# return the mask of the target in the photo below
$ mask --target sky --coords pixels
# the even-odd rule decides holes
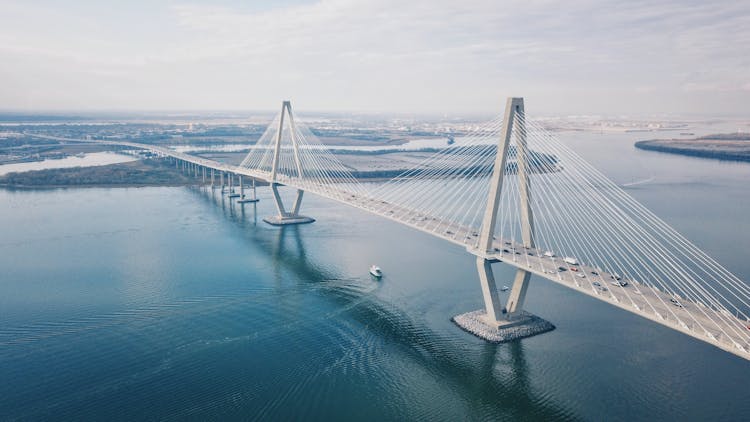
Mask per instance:
[[[750,116],[750,0],[652,1],[416,0],[226,1],[202,2],[133,0],[129,2],[0,0],[0,109],[25,111],[60,110],[272,110],[289,98],[297,110],[414,113],[490,113],[502,110],[507,96],[524,96],[527,112],[600,115],[657,113]]]

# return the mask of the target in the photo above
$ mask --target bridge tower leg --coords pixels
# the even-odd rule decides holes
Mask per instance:
[[[517,170],[519,181],[521,228],[523,246],[530,249],[534,248],[533,214],[530,205],[530,188],[528,155],[523,98],[508,98],[502,128],[490,183],[489,195],[479,238],[479,249],[476,262],[485,305],[486,309],[456,316],[453,320],[460,326],[478,336],[493,341],[507,341],[552,330],[554,326],[545,320],[524,312],[523,307],[531,273],[522,269],[517,269],[514,281],[506,306],[501,308],[491,264],[499,260],[486,257],[494,253],[495,241],[494,235],[510,143],[514,133],[514,125],[518,125],[515,132]]]
[[[278,167],[281,151],[281,142],[285,119],[285,115],[289,120],[289,129],[292,142],[294,158],[298,177],[303,178],[303,170],[301,164],[291,105],[289,101],[282,102],[282,109],[275,144],[271,173],[270,183],[278,214],[263,219],[266,223],[274,225],[283,225],[311,223],[315,221],[313,218],[301,215],[299,213],[304,193],[303,189],[297,189],[296,195],[293,207],[291,211],[287,211],[280,196],[278,188],[280,185],[277,181],[277,175]]]

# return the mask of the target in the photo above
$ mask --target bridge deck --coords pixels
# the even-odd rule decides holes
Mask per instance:
[[[465,247],[472,254],[508,264],[608,303],[716,346],[746,359],[750,359],[750,343],[748,339],[750,322],[742,320],[727,312],[684,298],[679,298],[636,280],[624,278],[618,281],[628,282],[625,286],[620,285],[613,274],[584,264],[574,265],[567,264],[561,258],[544,256],[544,251],[539,249],[526,249],[520,244],[502,238],[493,240],[493,253],[484,253],[476,249],[478,233],[473,228],[441,225],[436,218],[369,198],[363,198],[348,194],[342,202],[399,222],[408,226]]]

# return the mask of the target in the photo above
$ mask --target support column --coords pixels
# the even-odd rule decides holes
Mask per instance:
[[[490,181],[489,195],[483,219],[482,228],[479,238],[479,253],[485,255],[494,250],[494,234],[501,197],[509,146],[513,132],[513,126],[518,105],[523,106],[523,98],[509,98],[506,103],[506,109],[501,134],[498,145],[492,175]],[[493,325],[498,325],[502,314],[498,312],[500,308],[494,276],[491,270],[491,262],[482,256],[478,256],[477,263],[485,305],[485,315],[486,323]]]
[[[491,266],[491,262],[481,257],[476,257],[476,263],[478,272],[485,306],[485,318],[487,323],[495,325],[502,315],[502,310],[500,306],[494,275]]]
[[[524,106],[522,99],[519,104],[515,104],[515,111],[517,119],[516,154],[519,182],[519,191],[521,226],[522,241],[525,248],[531,249],[535,248],[533,228],[533,214],[530,206],[531,194],[529,173],[530,167],[528,162],[529,156],[526,133]],[[513,318],[522,313],[531,273],[519,268],[516,273],[513,285],[506,306],[508,319]]]
[[[258,200],[256,196],[255,186],[256,186],[255,182],[255,178],[252,178],[252,197],[250,198],[245,198],[243,185],[242,182],[242,178],[240,175],[240,188],[241,192],[240,194],[240,198],[237,202],[242,204],[247,203],[251,203],[258,202]]]
[[[309,217],[299,215],[299,211],[304,193],[302,189],[297,189],[295,201],[291,212],[287,212],[285,208],[278,189],[280,185],[277,181],[277,174],[280,157],[282,135],[284,128],[285,117],[288,117],[290,136],[292,143],[295,162],[299,178],[303,178],[303,171],[298,151],[298,146],[291,105],[289,101],[283,101],[276,138],[271,173],[270,183],[278,214],[277,215],[264,218],[264,221],[273,225],[285,225],[311,223],[316,221]]]
[[[212,190],[213,190],[215,186],[214,185],[214,170],[215,169],[211,168],[210,175],[210,182]]]
[[[240,197],[240,194],[235,193],[235,191],[232,185],[234,177],[234,174],[230,173],[229,176],[230,180],[229,181],[229,188],[230,192],[228,197],[231,198],[236,198]],[[240,185],[241,183],[241,175],[240,177]]]
[[[463,329],[489,341],[502,342],[530,336],[555,329],[552,324],[536,316],[523,312],[523,306],[528,288],[531,273],[523,269],[517,269],[512,289],[505,307],[501,308],[491,264],[498,261],[494,236],[510,142],[514,134],[519,184],[521,227],[523,246],[530,249],[534,249],[533,224],[533,215],[530,206],[530,188],[528,154],[524,116],[524,104],[522,98],[508,98],[500,137],[491,178],[488,198],[479,239],[476,262],[484,301],[484,309],[455,316],[452,320]],[[514,132],[514,125],[518,126]],[[496,241],[502,242],[503,238]]]

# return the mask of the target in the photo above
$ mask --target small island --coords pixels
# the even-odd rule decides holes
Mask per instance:
[[[664,139],[639,141],[635,143],[635,147],[644,150],[656,151],[690,156],[723,160],[750,162],[750,133],[734,133],[730,134],[719,134],[711,135],[690,139]]]
[[[165,160],[151,159],[145,159],[124,163],[99,166],[49,169],[12,173],[0,176],[0,187],[19,188],[93,187],[129,187],[152,186],[180,186],[197,184],[201,181],[193,176],[184,173]]]

